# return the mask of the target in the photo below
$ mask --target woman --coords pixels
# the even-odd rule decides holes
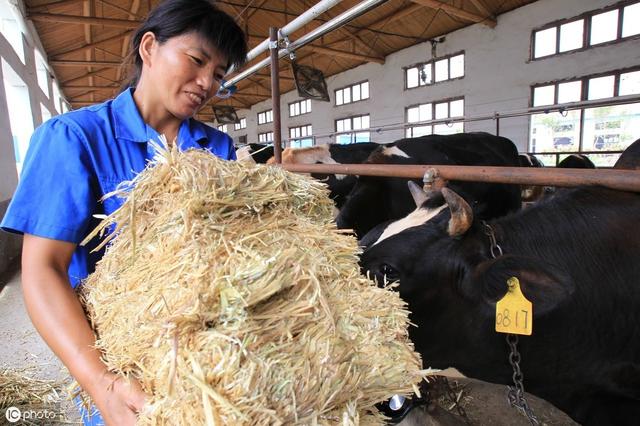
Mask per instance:
[[[96,224],[94,214],[111,214],[122,202],[113,198],[100,203],[99,199],[123,181],[132,179],[154,155],[152,145],[146,143],[163,135],[182,149],[203,148],[224,159],[236,159],[231,137],[191,118],[217,91],[224,75],[231,65],[239,68],[246,58],[247,46],[242,31],[233,19],[205,0],[167,0],[153,10],[132,38],[132,51],[135,73],[128,88],[113,100],[58,116],[41,125],[34,133],[18,187],[0,227],[6,231],[23,233],[22,280],[26,307],[36,329],[82,387],[92,398],[107,425],[132,425],[144,404],[145,396],[138,382],[125,380],[108,370],[94,346],[95,337],[73,289],[94,269],[100,255],[89,254],[96,242],[83,248],[77,245]],[[83,415],[84,424],[102,424],[99,414],[88,420]]]

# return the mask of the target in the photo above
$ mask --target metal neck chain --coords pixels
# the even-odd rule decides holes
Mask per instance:
[[[513,373],[512,377],[514,386],[508,386],[508,394],[507,399],[510,405],[515,408],[528,418],[532,425],[540,425],[539,421],[526,401],[523,383],[524,377],[520,367],[521,356],[517,348],[517,344],[519,339],[517,335],[507,334],[506,341],[510,348],[509,361],[513,369]],[[488,237],[490,242],[490,254],[493,259],[503,255],[503,250],[497,243],[494,229],[486,222],[482,221],[484,232]]]
[[[538,426],[540,423],[525,398],[525,393],[523,383],[524,377],[519,364],[521,360],[521,356],[517,349],[518,337],[517,335],[507,334],[506,339],[510,349],[509,361],[513,369],[513,373],[512,377],[515,386],[508,386],[508,394],[507,399],[510,405],[515,408],[528,418],[532,425]]]
[[[481,221],[483,226],[485,235],[488,236],[490,243],[490,253],[493,259],[503,255],[502,249],[497,243],[494,229],[485,221]]]

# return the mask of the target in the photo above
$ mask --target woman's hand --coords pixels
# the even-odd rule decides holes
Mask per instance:
[[[106,372],[90,393],[107,426],[127,426],[136,424],[137,416],[142,410],[147,396],[143,391],[138,381],[134,379],[128,379],[113,373]]]

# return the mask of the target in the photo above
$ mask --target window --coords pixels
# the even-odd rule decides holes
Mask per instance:
[[[4,1],[0,1],[0,32],[10,44],[23,64],[25,63],[25,55],[22,37],[22,31],[14,13],[8,2]]]
[[[34,130],[29,91],[25,82],[4,59],[1,59],[4,89],[5,89],[7,105],[11,106],[8,110],[11,134],[13,142],[16,166],[19,175],[29,145],[30,137]]]
[[[354,85],[339,89],[335,91],[335,98],[336,106],[361,101],[369,98],[369,81],[354,84]]]
[[[247,123],[246,118],[241,118],[239,122],[238,123],[234,123],[234,130],[237,130],[244,129],[247,127]]]
[[[314,143],[312,135],[312,125],[304,125],[302,126],[289,128],[290,146],[295,148],[308,147],[313,146]]]
[[[48,109],[44,104],[40,103],[41,115],[42,119],[42,123],[43,123],[50,119],[52,116],[49,110]]]
[[[62,111],[62,103],[63,103],[60,95],[60,91],[57,83],[55,82],[54,81],[52,85],[53,89],[53,95],[51,99],[58,114]]]
[[[432,84],[438,82],[464,77],[464,53],[460,53],[452,56],[437,59],[430,62],[419,64],[406,69],[405,72],[405,87],[408,89]]]
[[[228,125],[227,124],[217,125],[217,129],[222,132],[227,133],[228,129]]]
[[[413,123],[418,123],[432,120],[462,117],[464,116],[464,99],[454,99],[422,104],[410,107],[406,109],[406,122],[409,124],[405,131],[406,137],[416,137],[433,134],[449,134],[460,133],[464,131],[464,126],[462,122],[450,123],[428,124],[422,124],[410,125]]]
[[[261,143],[272,143],[273,141],[274,135],[273,131],[269,131],[271,132],[260,133],[258,136],[258,141]]]
[[[301,100],[302,101],[294,102],[289,104],[289,116],[292,117],[304,114],[311,113],[311,99]]]
[[[38,84],[47,98],[50,97],[48,79],[49,81],[49,73],[46,67],[46,63],[43,57],[37,49],[35,51],[36,68],[37,78]]]
[[[364,115],[356,116],[336,120],[335,122],[337,135],[336,136],[336,143],[346,144],[366,142],[370,142],[370,134],[369,130],[370,124],[370,118],[368,114]]]
[[[567,111],[531,115],[529,151],[537,153],[554,153],[553,155],[540,155],[541,160],[548,165],[556,165],[561,155],[555,153],[580,152],[587,153],[592,161],[599,167],[609,167],[613,165],[621,152],[631,143],[640,137],[640,103],[584,108]],[[564,81],[532,87],[532,106],[547,106],[579,101],[603,99],[613,99],[618,96],[633,95],[640,95],[640,70],[628,70],[602,75],[588,76],[572,81]]]
[[[640,34],[640,26],[636,24],[640,19],[640,2],[630,3],[625,1],[626,5],[619,5],[604,11],[600,10],[588,12],[577,19],[571,18],[560,23],[549,25],[533,32],[532,59],[537,59],[611,42],[617,41]]]
[[[247,143],[247,135],[240,135],[242,136],[238,136],[238,140],[237,145],[246,145]]]
[[[273,122],[273,114],[272,110],[268,110],[257,114],[259,115],[258,116],[258,125],[264,124],[268,123]]]

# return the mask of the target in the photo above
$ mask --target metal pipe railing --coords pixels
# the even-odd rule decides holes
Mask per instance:
[[[536,185],[567,187],[585,185],[598,185],[613,189],[640,192],[640,171],[632,170],[604,169],[556,169],[512,167],[432,165],[391,165],[369,164],[280,164],[284,169],[292,172],[326,174],[341,174],[367,176],[379,176],[422,179],[428,169],[435,169],[438,178],[447,180]]]
[[[288,36],[309,23],[330,9],[343,1],[344,0],[322,0],[297,17],[279,30],[278,37]],[[269,49],[270,38],[267,38],[247,53],[246,61],[249,62],[257,57],[262,53]],[[229,73],[233,72],[234,70],[230,68]]]
[[[272,109],[273,119],[273,129],[274,155],[276,163],[281,163],[282,144],[281,143],[281,122],[280,99],[279,76],[278,40],[278,29],[275,27],[270,27],[270,42],[271,80]]]
[[[285,49],[281,49],[278,54],[279,58],[285,57],[294,51],[316,40],[325,34],[334,30],[383,3],[390,0],[365,0],[315,29],[292,43]],[[229,87],[250,76],[270,64],[270,58],[266,58],[257,63],[228,80],[224,85],[225,88]]]

